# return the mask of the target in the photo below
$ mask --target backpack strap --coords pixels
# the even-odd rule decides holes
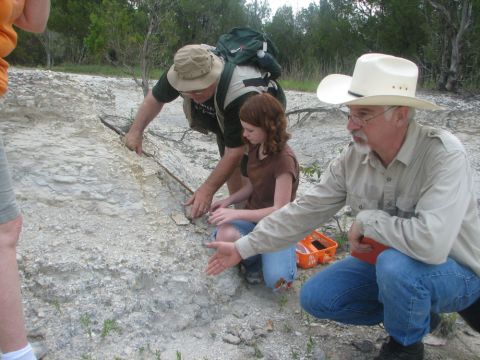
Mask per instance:
[[[216,103],[220,109],[224,109],[225,100],[227,93],[232,77],[234,70],[236,65],[231,62],[225,61],[224,68],[220,77],[219,84],[218,82],[216,93]]]

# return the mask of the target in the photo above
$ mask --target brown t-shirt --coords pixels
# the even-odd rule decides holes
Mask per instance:
[[[253,186],[253,191],[247,202],[246,209],[259,209],[273,206],[275,190],[276,178],[282,174],[287,173],[291,174],[293,181],[292,187],[291,202],[295,199],[299,181],[299,166],[292,149],[286,144],[282,151],[276,154],[267,156],[267,157],[259,161],[258,151],[260,145],[251,146],[249,151],[247,169],[247,174]]]

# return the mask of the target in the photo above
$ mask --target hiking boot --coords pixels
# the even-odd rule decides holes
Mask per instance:
[[[461,311],[458,311],[458,313],[471,328],[476,331],[480,333],[480,297],[477,301],[465,309]]]
[[[404,346],[395,341],[391,336],[388,341],[389,342],[384,343],[381,348],[378,356],[373,359],[376,360],[424,360],[424,346],[421,341],[408,346]]]

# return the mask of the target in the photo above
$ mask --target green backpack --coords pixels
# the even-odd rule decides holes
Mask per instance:
[[[224,59],[225,64],[217,89],[217,96],[216,101],[220,108],[223,110],[226,94],[236,65],[252,65],[257,67],[266,73],[265,80],[266,84],[270,80],[276,80],[281,74],[281,68],[276,59],[278,55],[278,49],[267,35],[246,27],[236,27],[219,37],[215,48],[213,52]],[[281,86],[277,83],[278,87]]]

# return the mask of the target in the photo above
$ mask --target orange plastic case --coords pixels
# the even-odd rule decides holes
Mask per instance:
[[[328,263],[334,260],[335,255],[338,244],[333,240],[318,231],[315,230],[298,243],[296,247],[296,253],[297,265],[302,268],[311,268],[319,264],[323,264]]]
[[[367,237],[363,237],[361,241],[363,243],[370,244],[372,248],[371,252],[363,253],[355,252],[351,251],[351,255],[360,259],[372,265],[376,263],[377,256],[384,250],[389,248],[389,247],[378,242],[372,239]]]

